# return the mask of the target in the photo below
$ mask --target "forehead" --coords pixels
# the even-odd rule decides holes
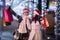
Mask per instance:
[[[35,11],[34,12],[35,14],[39,14]]]
[[[23,12],[30,12],[27,10],[23,10]]]

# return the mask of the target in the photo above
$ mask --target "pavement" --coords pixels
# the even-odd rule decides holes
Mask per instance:
[[[5,27],[1,26],[0,29],[0,40],[13,40],[13,34],[14,30],[18,28],[18,23],[19,22],[15,21],[11,23],[13,24]]]
[[[1,40],[13,40],[13,34],[10,32],[2,32],[1,36]]]
[[[4,27],[2,25],[2,20],[0,20],[0,40],[13,40],[13,34],[14,30],[18,28],[18,22],[16,21],[12,22],[12,24],[8,26]],[[54,40],[52,36],[51,38],[51,36],[46,34],[43,29],[42,31],[42,39],[45,40]]]

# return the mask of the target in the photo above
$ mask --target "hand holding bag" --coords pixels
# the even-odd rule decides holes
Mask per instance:
[[[19,39],[19,35],[20,35],[18,31],[19,30],[15,30],[14,34],[13,32],[14,37],[13,35],[14,39],[18,40]]]

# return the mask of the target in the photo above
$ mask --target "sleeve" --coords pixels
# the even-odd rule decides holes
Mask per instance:
[[[16,14],[11,8],[10,6],[9,8],[10,10],[14,16],[18,18],[18,19],[19,24],[22,20],[22,17],[21,16]]]
[[[20,16],[21,18],[21,16],[16,14],[11,8],[10,6],[9,8],[10,10],[13,15],[19,19]]]
[[[18,21],[19,23],[23,20],[22,17],[19,17]]]
[[[44,20],[43,19],[41,15],[40,17],[40,21]]]
[[[31,26],[30,20],[27,20],[27,27],[30,31],[32,29]]]

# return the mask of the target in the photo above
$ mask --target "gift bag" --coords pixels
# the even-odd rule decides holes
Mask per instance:
[[[50,26],[49,25],[49,24],[47,19],[45,15],[44,17],[44,27],[45,29]]]
[[[7,10],[5,7],[4,12],[4,21],[7,22],[12,22],[13,20],[12,13],[9,8]]]

